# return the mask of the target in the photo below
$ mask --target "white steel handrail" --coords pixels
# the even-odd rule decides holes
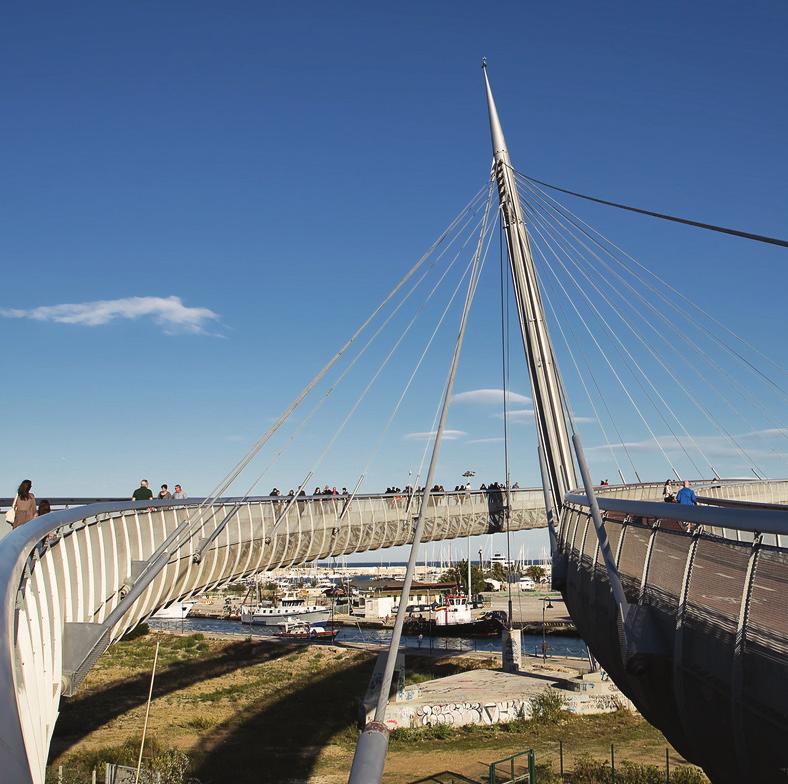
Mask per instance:
[[[343,496],[300,497],[291,505],[278,528],[274,527],[287,502],[286,497],[247,499],[195,565],[193,556],[200,538],[208,536],[241,499],[217,499],[209,519],[186,537],[151,576],[150,558],[199,505],[200,500],[101,503],[51,512],[12,531],[0,543],[0,696],[5,708],[0,714],[0,764],[6,784],[41,784],[61,694],[72,692],[105,648],[162,606],[259,571],[370,549],[406,544],[412,536],[412,518],[420,509],[405,494],[380,496],[358,495],[351,502],[353,511],[340,520]],[[499,512],[499,499],[478,491],[471,493],[445,493],[432,499],[425,513],[430,521],[425,541],[450,538],[461,530],[453,518],[463,518],[463,535],[489,533],[492,513]],[[541,490],[514,491],[510,518],[512,531],[545,526]]]

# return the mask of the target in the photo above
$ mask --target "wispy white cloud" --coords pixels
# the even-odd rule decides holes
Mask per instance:
[[[8,318],[24,318],[39,321],[95,327],[107,324],[118,319],[134,320],[148,317],[168,334],[179,333],[204,334],[206,325],[217,320],[220,315],[207,308],[186,306],[179,297],[134,297],[78,303],[69,303],[36,307],[31,309],[18,309],[0,308],[0,316]]]
[[[426,440],[434,438],[436,435],[436,431],[431,431],[429,432],[414,432],[406,434],[405,438],[409,440]],[[446,440],[455,440],[468,434],[464,431],[458,430],[445,429],[443,432],[443,438]]]
[[[531,409],[515,409],[507,411],[507,417],[510,422],[521,423],[529,422],[534,416],[534,411]],[[490,416],[502,420],[503,418],[503,413],[498,413]]]
[[[452,402],[459,403],[486,404],[502,404],[504,399],[504,390],[497,388],[482,388],[459,393],[452,396]],[[521,394],[507,390],[506,395],[507,403],[512,403],[524,405],[530,404],[531,399]]]
[[[496,443],[500,443],[504,441],[504,437],[490,437],[486,438],[471,439],[466,441],[467,444],[475,444]]]
[[[744,438],[753,438],[760,439],[778,437],[783,437],[788,435],[788,428],[784,427],[777,427],[771,428],[750,431],[741,435]]]
[[[697,447],[709,458],[721,458],[734,457],[740,459],[744,457],[736,444],[725,436],[697,435],[693,437],[660,435],[655,439],[649,438],[641,440],[626,441],[622,443],[611,443],[613,450],[621,450],[625,447],[629,452],[648,453],[662,453],[673,454],[687,452],[694,457],[698,456]],[[773,458],[784,459],[788,458],[788,453],[766,449],[746,443],[746,434],[736,438],[738,443],[751,459],[764,459]],[[607,445],[596,445],[586,448],[587,452],[608,450]]]
[[[577,424],[585,424],[596,423],[597,419],[593,417],[581,416],[575,416],[573,421]]]

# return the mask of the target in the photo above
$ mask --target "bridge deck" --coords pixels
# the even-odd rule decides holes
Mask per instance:
[[[0,763],[10,784],[41,784],[61,694],[72,693],[105,648],[162,606],[239,578],[272,569],[409,543],[421,501],[421,496],[359,496],[353,499],[320,496],[297,498],[256,498],[240,502],[228,499],[199,511],[200,498],[184,502],[106,503],[53,512],[16,529],[0,542],[0,587],[4,612],[0,618],[0,692],[7,707],[0,715]],[[432,498],[425,513],[425,542],[501,531],[507,518],[503,493],[443,493]],[[541,490],[512,491],[509,518],[512,531],[545,526]],[[172,554],[164,553],[163,566],[148,583],[143,581],[168,537],[188,519],[196,524],[193,533]],[[195,557],[217,529],[219,534]]]
[[[709,514],[709,510],[652,502],[639,515],[603,509],[626,501],[661,501],[660,485],[604,489],[600,495],[606,531],[627,599],[640,615],[637,668],[622,645],[621,630],[593,525],[586,504],[573,502],[564,507],[560,526],[558,563],[566,570],[562,589],[570,614],[593,652],[617,684],[686,758],[702,766],[715,782],[752,781],[783,781],[788,757],[784,741],[788,731],[788,552],[783,546],[788,536],[712,526],[689,531],[679,521],[682,515]],[[764,530],[788,530],[788,511],[781,504],[788,496],[788,482],[746,483],[703,488],[704,498],[722,500],[725,516],[756,514],[752,508],[726,507],[730,498],[770,505],[758,512]],[[615,496],[616,502],[605,503],[608,496]]]

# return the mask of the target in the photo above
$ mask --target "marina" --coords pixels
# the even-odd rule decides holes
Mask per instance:
[[[501,653],[501,639],[479,638],[443,637],[424,635],[420,641],[418,636],[402,635],[402,647],[428,654],[432,651],[437,655],[452,651],[465,652],[471,651]],[[190,634],[197,633],[213,634],[230,639],[259,637],[268,639],[276,636],[278,629],[264,626],[242,626],[236,621],[188,617],[183,624],[183,631]],[[391,641],[391,630],[342,626],[336,636],[337,644],[359,645],[377,650],[384,650]],[[568,656],[587,660],[587,650],[584,642],[578,638],[548,635],[547,656]],[[525,656],[542,657],[543,635],[523,633],[522,638],[522,651]],[[151,628],[172,633],[181,633],[181,622],[176,620],[152,619],[148,623]]]
[[[784,784],[788,767],[788,329],[780,295],[788,281],[786,109],[780,101],[788,11],[773,4],[736,10],[554,7],[420,8],[249,6],[223,13],[198,4],[74,9],[65,15],[10,13],[8,151],[7,306],[0,309],[10,353],[0,556],[0,777],[4,784],[245,784],[267,779],[295,784],[741,784]]]

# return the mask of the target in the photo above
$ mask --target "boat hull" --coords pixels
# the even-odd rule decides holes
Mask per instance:
[[[504,626],[504,622],[499,616],[481,617],[474,621],[444,625],[437,625],[434,620],[420,617],[414,617],[406,620],[402,632],[410,636],[421,634],[426,636],[441,637],[488,638],[496,638],[501,636]]]
[[[330,609],[326,608],[325,610],[308,611],[302,612],[292,611],[288,612],[283,610],[281,613],[272,613],[263,615],[256,613],[247,613],[241,612],[240,619],[242,623],[250,625],[271,626],[280,626],[288,622],[301,621],[308,623],[314,623],[328,620],[330,616]]]
[[[175,602],[170,605],[159,610],[151,616],[154,620],[181,620],[187,617],[196,603],[194,602]]]

